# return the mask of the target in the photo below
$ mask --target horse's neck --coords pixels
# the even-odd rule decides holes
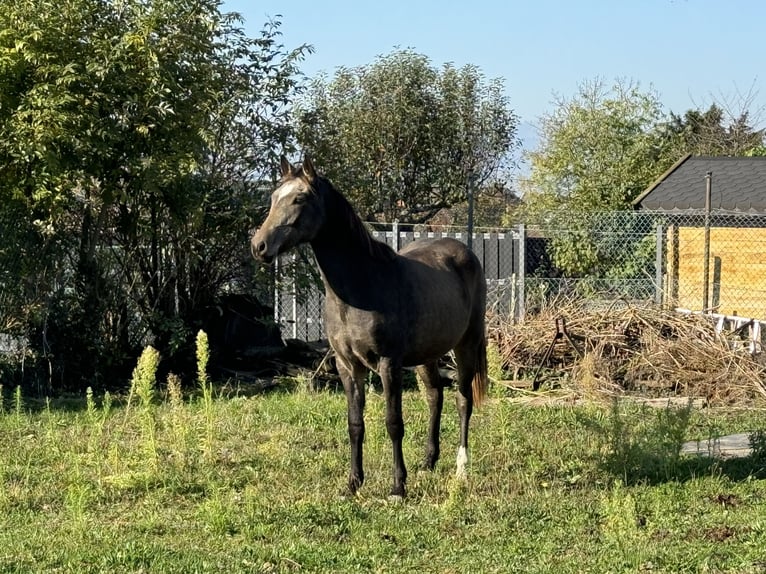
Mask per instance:
[[[394,264],[393,260],[382,260],[373,256],[366,245],[361,245],[344,224],[328,225],[327,233],[322,234],[311,244],[321,272],[326,291],[329,296],[334,294],[343,301],[352,304],[370,296],[370,287],[381,278],[393,278],[392,272],[386,268]]]

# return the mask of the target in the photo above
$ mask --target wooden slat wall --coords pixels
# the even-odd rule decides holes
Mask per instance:
[[[766,228],[715,228],[710,229],[709,305],[716,313],[766,319]],[[704,229],[700,227],[679,227],[669,229],[667,245],[668,295],[675,299],[676,306],[696,310],[702,309],[704,262]]]

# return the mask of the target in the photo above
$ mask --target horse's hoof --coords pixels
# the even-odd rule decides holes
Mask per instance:
[[[403,501],[406,495],[404,486],[402,486],[393,488],[389,496],[389,501]]]
[[[364,480],[363,477],[357,477],[359,476],[350,475],[348,481],[348,489],[351,494],[356,494],[358,490],[362,485]]]

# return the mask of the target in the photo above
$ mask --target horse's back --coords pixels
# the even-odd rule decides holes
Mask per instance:
[[[466,252],[471,253],[467,246],[456,239],[447,237],[441,238],[428,238],[418,239],[404,246],[399,252],[399,254],[410,258],[423,256],[429,254],[433,254],[458,255]]]
[[[466,287],[484,289],[485,285],[483,270],[477,257],[464,243],[452,238],[437,238],[435,239],[424,239],[413,242],[401,249],[399,254],[410,261],[422,264],[425,268],[439,272],[454,272]]]

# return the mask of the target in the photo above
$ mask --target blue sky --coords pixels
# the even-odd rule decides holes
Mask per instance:
[[[288,49],[307,42],[316,48],[301,67],[308,77],[320,71],[331,73],[339,66],[365,65],[399,47],[412,49],[427,56],[435,66],[447,62],[477,65],[489,78],[503,77],[512,107],[523,121],[522,136],[528,136],[539,115],[554,110],[554,94],[571,98],[583,81],[600,78],[610,84],[618,77],[637,81],[644,90],[654,89],[667,111],[682,112],[693,107],[705,108],[714,101],[736,105],[747,94],[756,96],[749,106],[759,127],[766,125],[766,74],[763,69],[765,60],[766,4],[763,0],[531,0],[525,1],[503,0],[387,0],[374,2],[335,0],[314,1],[300,0],[224,0],[222,10],[242,13],[248,33],[256,35],[266,20],[281,14],[283,41]]]

